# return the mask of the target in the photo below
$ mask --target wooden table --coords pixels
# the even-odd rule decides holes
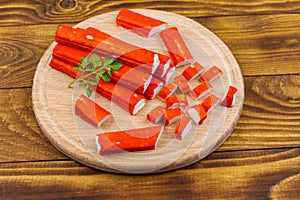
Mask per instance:
[[[97,199],[267,199],[299,199],[300,193],[300,20],[300,0],[284,1],[267,0],[247,1],[220,0],[216,1],[193,0],[177,1],[131,1],[31,0],[1,0],[0,5],[0,118],[0,199],[45,199],[49,198],[66,199],[76,198]],[[43,53],[52,42],[56,27],[60,24],[73,25],[90,17],[111,11],[118,10],[123,7],[132,8],[147,8],[163,10],[180,14],[193,19],[210,29],[228,45],[241,67],[246,88],[243,112],[236,128],[227,141],[215,152],[203,160],[182,169],[154,175],[119,175],[96,170],[82,165],[68,158],[55,149],[45,137],[38,126],[33,111],[31,99],[31,89],[35,69]]]

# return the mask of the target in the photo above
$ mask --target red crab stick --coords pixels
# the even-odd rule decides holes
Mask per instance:
[[[184,139],[185,136],[191,131],[192,127],[192,121],[189,117],[185,116],[184,115],[178,123],[175,130],[175,134],[177,138],[181,140]]]
[[[144,94],[145,97],[149,100],[151,100],[155,98],[163,86],[163,82],[160,80],[154,77],[153,76],[149,85]]]
[[[180,95],[174,95],[167,98],[166,97],[165,103],[166,101],[166,107],[169,109],[176,108],[174,107],[186,106],[188,105],[188,101],[186,95],[182,94],[178,94]]]
[[[203,123],[203,122],[207,117],[207,113],[203,107],[202,105],[198,104],[196,105],[195,105],[188,109],[188,111],[187,111],[190,117],[192,118],[196,125],[199,125]]]
[[[60,25],[56,32],[55,41],[62,44],[85,50],[98,52],[100,55],[118,57],[119,60],[125,64],[135,67],[146,65],[150,66],[149,71],[150,73],[154,73],[157,68],[159,64],[164,64],[168,66],[169,62],[164,63],[160,63],[160,60],[167,61],[169,60],[167,56],[136,46],[130,44],[109,35],[103,32],[93,28],[89,28],[85,29],[69,27],[65,25]]]
[[[206,95],[211,92],[213,88],[212,87],[209,83],[204,81],[205,82],[202,82],[198,85],[192,90],[191,94],[194,98],[198,99]]]
[[[67,63],[62,61],[61,60],[54,57],[53,57],[50,62],[49,65],[51,67],[54,69],[55,69],[64,73],[65,74],[69,75],[70,77],[75,78],[79,75],[78,74],[79,71],[74,69],[72,64]]]
[[[166,109],[162,106],[158,106],[156,107],[150,111],[147,115],[147,120],[148,120],[153,123],[155,124],[162,120],[164,117]]]
[[[182,93],[185,94],[189,94],[191,91],[189,83],[182,75],[180,75],[174,78],[174,79]]]
[[[216,79],[217,78],[223,73],[221,69],[215,66],[212,67],[205,72],[200,76],[200,81],[203,81],[210,82]]]
[[[234,105],[236,97],[237,91],[238,91],[237,88],[233,87],[234,86],[229,86],[229,87],[225,93],[225,95],[221,103],[223,105],[227,107],[232,107]]]
[[[161,21],[132,11],[128,9],[124,8],[122,9],[121,9],[116,18],[116,24],[123,27],[131,30],[140,35],[144,37],[150,37],[155,34],[165,29],[167,25],[166,22]]]
[[[107,120],[111,115],[111,113],[106,110],[87,97],[83,95],[80,95],[80,96],[76,102],[75,105],[75,113],[81,118],[85,121],[91,124],[97,128],[101,126],[101,124]]]
[[[98,151],[100,155],[115,153],[126,152],[132,152],[136,151],[151,150],[155,149],[156,145],[163,130],[163,126],[153,126],[151,127],[147,127],[128,130],[101,133],[96,135],[96,143]]]
[[[192,64],[187,67],[182,73],[182,74],[188,81],[192,80],[198,76],[202,73],[204,72],[205,68],[197,62],[196,62]]]
[[[176,67],[184,65],[191,63],[193,58],[189,50],[176,27],[171,27],[173,28],[168,28],[160,32],[160,36],[167,49],[172,60],[174,65]]]
[[[164,100],[170,96],[175,92],[178,87],[174,82],[170,82],[164,86],[163,87],[158,94],[158,97],[162,99],[163,100]]]
[[[220,99],[216,96],[213,94],[208,95],[206,98],[205,98],[201,104],[207,113],[209,112],[220,103]]]
[[[170,125],[179,120],[180,120],[183,115],[183,113],[181,109],[179,108],[173,108],[175,109],[167,110],[165,113],[165,117],[164,115],[165,121],[165,125]]]

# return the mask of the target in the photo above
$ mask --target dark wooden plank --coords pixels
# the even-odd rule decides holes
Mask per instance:
[[[300,107],[299,101],[300,97],[300,75],[284,75],[280,76],[252,77],[245,77],[246,92],[245,101],[242,116],[234,132],[218,151],[255,149],[268,148],[293,147],[300,147],[300,117],[299,119]],[[0,100],[0,152],[1,150],[0,162],[36,160],[42,159],[46,160],[53,159],[62,159],[66,158],[56,151],[40,131],[32,109],[31,97],[31,89],[2,89],[0,92],[1,99]]]
[[[101,14],[107,12],[118,10],[124,7],[129,8],[141,8],[158,9],[176,13],[191,17],[239,15],[259,14],[290,13],[299,13],[300,9],[300,0],[287,1],[265,0],[258,0],[250,3],[246,1],[237,1],[231,0],[227,1],[223,0],[212,1],[198,0],[194,1],[192,0],[178,1],[174,0],[166,1],[153,0],[109,1],[106,0],[100,1],[93,0],[89,1],[67,0],[59,0],[55,1],[49,0],[16,0],[12,1],[8,0],[0,1],[0,26],[15,25],[50,23],[57,23],[78,22],[95,15]]]
[[[117,175],[95,170],[82,166],[77,163],[71,161],[49,162],[31,162],[0,164],[0,183],[1,189],[0,197],[3,199],[34,199],[43,197],[43,199],[72,199],[70,198],[83,199],[261,199],[285,197],[288,199],[295,199],[299,194],[299,190],[300,178],[299,174],[300,156],[300,148],[294,149],[255,151],[219,152],[215,153],[204,160],[183,169],[161,174],[136,176],[128,175]]]
[[[299,28],[300,19],[298,14],[292,15],[292,14],[287,15],[242,16],[235,17],[199,18],[197,20],[217,34],[229,47],[232,51],[240,65],[244,76],[283,74],[300,74],[300,47],[299,43],[300,39]],[[53,40],[57,24],[45,25],[9,27],[0,29],[0,53],[1,57],[0,64],[0,73],[1,77],[0,84],[0,88],[23,87],[30,87],[37,64],[43,53]]]

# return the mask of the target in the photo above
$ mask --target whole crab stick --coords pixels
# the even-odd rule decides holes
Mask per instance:
[[[177,28],[175,27],[171,27],[173,28],[168,28],[160,32],[160,37],[166,47],[175,67],[177,67],[191,63],[193,59],[192,55],[189,50],[179,32]]]
[[[146,117],[147,119],[148,120],[153,123],[155,124],[161,121],[162,120],[163,120],[166,110],[166,108],[162,106],[158,106],[156,107],[149,112]]]
[[[203,81],[210,82],[221,76],[223,73],[221,69],[216,66],[214,66],[212,67],[203,73],[200,77],[200,81]]]
[[[127,29],[129,29],[138,34],[144,37],[150,37],[155,34],[163,30],[167,27],[167,23],[147,16],[138,13],[128,9],[124,8],[119,11],[119,12],[116,18],[116,22],[117,26],[121,26]]]
[[[74,28],[64,25],[60,25],[57,29],[55,37],[55,41],[61,44],[65,45],[70,46],[84,50],[93,51],[98,53],[103,56],[115,57],[123,63],[131,66],[136,67],[144,65],[150,65],[149,73],[154,73],[160,63],[161,64],[166,65],[167,68],[170,64],[168,56],[155,52],[133,45],[111,36],[99,30],[90,27],[86,29],[78,28]],[[160,62],[161,59],[164,62]]]
[[[177,94],[179,95],[173,95],[167,98],[166,97],[165,103],[166,101],[166,108],[171,109],[176,108],[174,107],[186,106],[188,105],[188,101],[186,95],[182,94]]]
[[[101,133],[96,135],[96,143],[98,151],[100,155],[115,153],[126,152],[130,152],[148,150],[154,150],[159,140],[159,138],[163,130],[163,126],[153,126],[149,127],[146,127],[127,130],[118,131],[112,132],[107,132]]]
[[[198,99],[206,95],[211,92],[213,88],[208,82],[204,81],[203,81],[194,88],[193,89],[191,93],[191,97],[192,96],[196,99]]]
[[[97,128],[101,126],[101,124],[105,122],[107,119],[111,117],[111,113],[84,95],[80,95],[75,104],[75,114],[77,115],[85,121],[91,124]]]
[[[216,96],[213,94],[209,94],[203,101],[201,104],[203,108],[204,108],[207,113],[209,112],[220,103],[220,99]]]
[[[181,140],[185,138],[185,137],[191,130],[193,126],[192,125],[192,121],[189,117],[185,116],[184,115],[178,123],[175,130],[175,134],[177,138]]]
[[[189,115],[195,123],[197,125],[199,125],[203,123],[203,122],[207,117],[207,113],[202,105],[198,104],[195,105],[188,109],[188,111],[187,111]]]
[[[223,99],[221,103],[223,105],[227,107],[232,107],[234,105],[236,97],[238,91],[237,88],[236,88],[233,86],[229,86],[226,91]]]
[[[162,99],[163,100],[164,100],[170,96],[175,92],[178,87],[176,83],[175,85],[175,83],[171,81],[172,82],[170,82],[167,84],[163,86],[163,87],[158,94],[158,97]]]
[[[202,73],[204,72],[205,68],[197,62],[194,62],[194,63],[188,66],[182,73],[182,74],[188,81],[192,80],[198,76]]]

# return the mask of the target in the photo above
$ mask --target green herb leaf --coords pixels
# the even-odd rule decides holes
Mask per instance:
[[[73,66],[73,69],[77,70],[81,70],[81,67],[79,66]]]
[[[114,59],[112,58],[104,58],[104,67],[105,67],[111,64],[112,62],[113,64]]]
[[[92,85],[97,85],[97,81],[96,81],[92,79],[88,79],[88,83]]]
[[[111,68],[108,67],[105,69],[107,73],[109,76],[110,77],[112,77],[112,72]]]
[[[93,66],[89,65],[88,65],[85,70],[87,72],[93,72],[95,70]]]
[[[101,79],[101,75],[98,73],[97,72],[95,79],[97,81],[99,81]]]
[[[111,80],[110,76],[106,73],[104,74],[102,74],[101,77],[105,82],[109,82]]]
[[[86,89],[86,93],[89,98],[92,94],[93,92],[93,90],[89,87],[87,87]]]
[[[114,61],[110,64],[110,68],[114,70],[119,70],[123,65],[120,61],[116,60]]]
[[[84,81],[79,84],[79,88],[85,88],[87,85],[88,84]]]
[[[94,66],[94,68],[101,66],[102,62],[100,58],[99,59],[98,55],[94,54],[92,54],[89,59],[90,63],[92,63]]]
[[[88,64],[89,66],[90,62],[87,56],[83,56],[81,60],[81,64],[82,68],[85,68]]]

